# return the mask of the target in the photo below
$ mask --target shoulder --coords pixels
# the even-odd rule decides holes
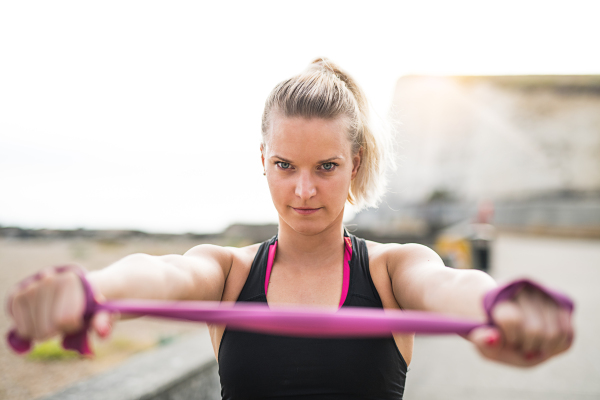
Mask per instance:
[[[421,244],[413,243],[402,244],[394,243],[380,243],[368,240],[365,240],[369,253],[370,257],[382,257],[395,259],[399,258],[416,257],[427,257],[440,258],[435,251],[429,247]]]
[[[389,275],[393,275],[395,269],[425,263],[434,263],[442,265],[444,264],[437,253],[429,247],[421,244],[413,243],[402,244],[394,243],[379,243],[371,241],[366,241],[369,254],[369,258],[370,262],[383,263],[387,267]]]
[[[250,267],[254,258],[262,243],[259,243],[239,248],[226,246],[221,246],[209,244],[203,244],[193,247],[184,254],[185,257],[199,258],[205,260],[215,262],[220,265],[227,277],[234,266],[237,268],[245,266]]]

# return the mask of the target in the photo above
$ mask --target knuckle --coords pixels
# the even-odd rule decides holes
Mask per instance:
[[[26,298],[24,292],[20,291],[15,293],[12,297],[11,304],[11,311],[13,312],[18,311],[18,307],[16,306],[22,306],[26,302]]]
[[[77,315],[73,314],[69,314],[65,315],[62,315],[57,318],[56,325],[60,330],[65,331],[70,331],[79,329],[81,325],[81,319]]]
[[[21,292],[22,297],[27,300],[31,299],[31,298],[35,297],[37,291],[39,286],[38,286],[37,282],[33,282],[25,287]]]
[[[79,281],[79,277],[75,274],[72,272],[66,272],[57,276],[56,279],[57,285],[61,286],[61,288],[69,287],[73,287],[80,284]]]
[[[550,327],[546,332],[544,337],[547,341],[551,343],[556,344],[560,341],[562,337],[566,336],[566,333],[561,333],[560,329],[559,329],[555,327]]]
[[[523,320],[522,314],[518,308],[508,304],[504,306],[498,306],[493,316],[496,324],[505,327],[512,328],[522,324]]]
[[[554,348],[558,345],[565,336],[561,335],[557,332],[553,332],[555,333],[549,333],[544,336],[544,341],[549,344]]]
[[[541,325],[537,324],[531,324],[526,326],[524,330],[524,334],[529,337],[537,339],[542,339],[545,335],[545,333]]]
[[[40,278],[36,283],[39,287],[47,287],[51,285],[55,282],[56,278],[52,275],[45,273],[47,274],[42,274]]]
[[[13,316],[17,315],[25,315],[29,314],[31,307],[31,294],[26,293],[22,292],[17,294],[13,297],[12,302],[10,305]]]

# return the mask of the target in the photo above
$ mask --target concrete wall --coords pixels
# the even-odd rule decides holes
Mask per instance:
[[[118,367],[110,371],[74,385],[59,392],[44,398],[43,400],[170,400],[216,400],[221,399],[217,365],[206,331],[176,341],[171,344],[146,352],[136,355]]]

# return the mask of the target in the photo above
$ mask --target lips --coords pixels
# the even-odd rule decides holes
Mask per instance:
[[[296,212],[302,215],[308,215],[313,214],[320,210],[320,208],[308,208],[304,207],[298,208],[292,207]]]

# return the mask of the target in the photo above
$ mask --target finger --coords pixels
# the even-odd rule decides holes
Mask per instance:
[[[94,330],[101,338],[105,338],[109,336],[112,330],[113,323],[116,319],[116,315],[105,311],[102,311],[95,314],[91,321],[91,325]],[[98,303],[102,303],[106,301],[106,299],[103,295],[98,292],[94,294],[95,299]]]
[[[514,349],[518,349],[522,342],[522,330],[520,329],[524,317],[521,309],[515,302],[509,301],[504,301],[495,306],[492,312],[492,317],[495,324],[501,332],[504,340],[504,345]]]
[[[561,333],[560,339],[556,350],[556,354],[566,351],[572,344],[574,337],[574,331],[573,331],[571,314],[568,310],[560,309],[559,312],[558,317]]]
[[[496,328],[486,326],[474,329],[468,334],[467,339],[474,343],[479,351],[483,356],[494,360],[497,357],[503,346],[501,332]]]
[[[59,276],[59,287],[57,301],[54,318],[58,330],[67,333],[73,333],[79,331],[83,327],[84,299],[83,290],[77,276],[71,273],[64,273]]]
[[[40,322],[37,317],[38,302],[38,298],[40,289],[39,280],[39,274],[36,274],[36,280],[29,284],[25,292],[26,302],[27,302],[26,311],[28,319],[30,323],[30,338],[36,340],[41,340],[41,335]]]
[[[32,339],[37,340],[39,340],[40,336],[39,335],[38,323],[36,320],[35,306],[29,306],[28,309],[29,320],[31,321],[32,335]]]
[[[492,360],[507,364],[514,366],[525,367],[531,367],[539,364],[545,361],[548,357],[541,354],[537,354],[529,358],[523,357],[523,353],[521,351],[507,348],[505,346],[498,354],[493,357],[486,357]]]
[[[521,309],[524,317],[523,322],[519,328],[522,332],[521,336],[522,340],[520,348],[526,358],[530,359],[540,352],[546,328],[541,304],[543,299],[533,293],[524,293],[518,298],[517,302]]]
[[[35,302],[36,306],[34,312],[34,317],[37,322],[37,338],[40,340],[45,340],[57,333],[52,320],[52,308],[55,280],[48,273],[43,272],[39,280],[39,286],[35,298]]]
[[[109,336],[112,330],[113,318],[110,313],[105,311],[97,312],[92,319],[91,324],[92,329],[102,338],[105,338]]]
[[[542,317],[544,318],[546,330],[544,339],[542,343],[540,351],[545,354],[552,355],[556,354],[558,351],[558,347],[560,343],[566,336],[566,332],[562,332],[561,325],[559,320],[560,314],[560,308],[554,303],[546,303],[542,308]]]
[[[488,327],[477,328],[470,332],[467,338],[475,344],[477,349],[484,358],[515,366],[528,367],[536,365],[545,360],[541,355],[537,355],[529,359],[524,358],[521,352],[505,345],[502,340],[500,332],[497,328]]]
[[[19,337],[25,339],[29,339],[33,338],[34,331],[29,312],[28,307],[27,299],[24,293],[19,293],[13,298],[12,305],[12,310],[13,318],[15,322],[16,326],[15,328]]]

